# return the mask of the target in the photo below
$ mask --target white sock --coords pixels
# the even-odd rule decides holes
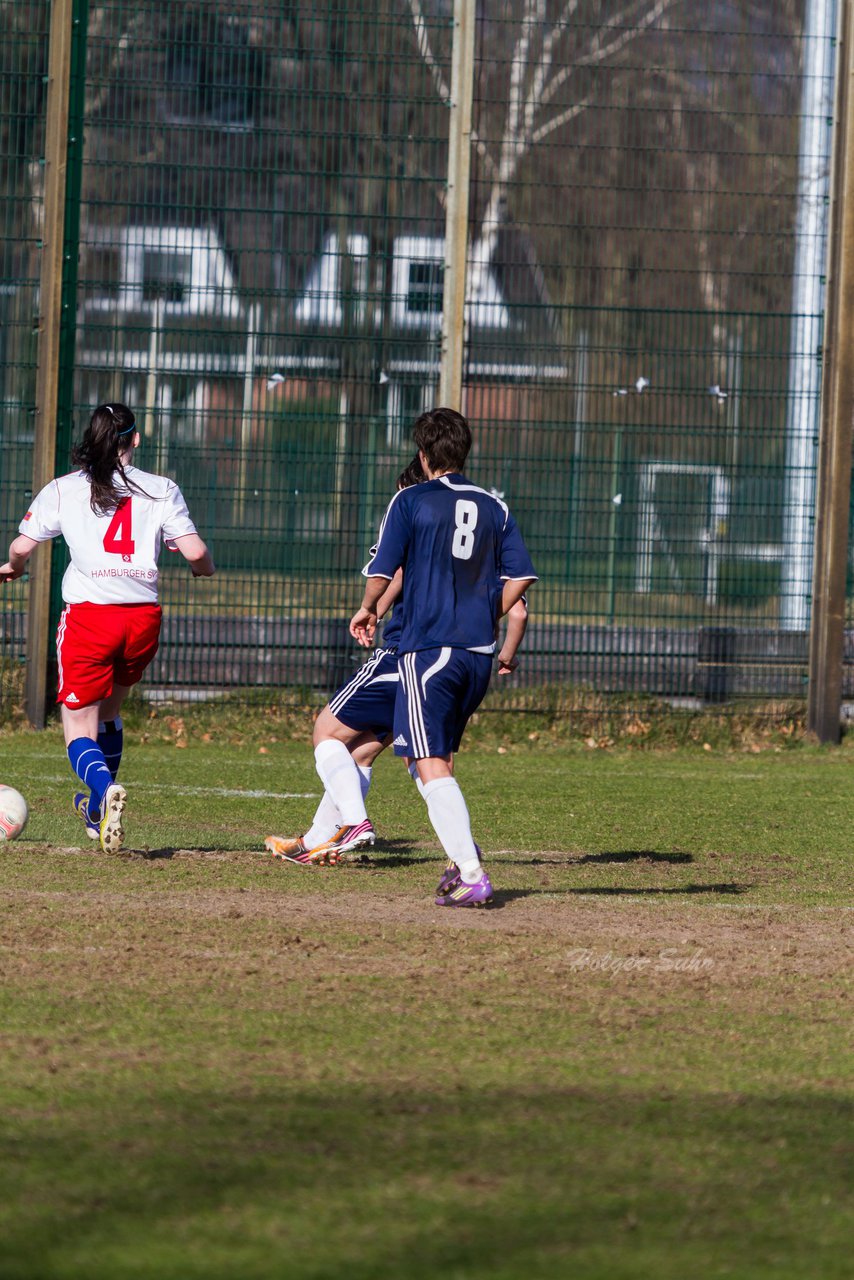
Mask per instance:
[[[357,765],[357,769],[360,776],[360,785],[363,802],[365,802],[371,785],[372,771],[372,766],[367,766]]]
[[[439,778],[424,784],[422,793],[426,802],[431,823],[448,857],[459,867],[462,879],[469,884],[476,883],[484,873],[471,833],[469,813],[464,797],[458,784],[454,778]]]
[[[312,849],[332,838],[342,825],[341,814],[328,792],[325,791],[314,816],[312,825],[302,838],[307,849]],[[372,767],[357,765],[360,778],[360,787],[364,801],[371,786]]]
[[[316,811],[310,828],[303,837],[303,842],[308,849],[313,849],[333,837],[342,824],[340,812],[328,792],[324,791],[324,794]]]
[[[417,770],[417,764],[413,761],[408,767],[408,771],[420,794],[426,800],[424,785],[421,780]]]
[[[362,793],[362,777],[349,751],[343,743],[332,738],[321,742],[315,749],[316,769],[326,790],[341,816],[341,824],[349,827],[368,820]]]

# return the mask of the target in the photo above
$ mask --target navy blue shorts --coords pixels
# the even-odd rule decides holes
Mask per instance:
[[[368,661],[330,699],[329,706],[334,715],[347,726],[356,730],[370,731],[381,739],[392,732],[396,697],[399,682],[397,653],[378,648]]]
[[[394,719],[394,754],[420,759],[429,756],[445,756],[458,750],[466,724],[485,696],[491,676],[492,656],[462,649],[443,647],[422,650],[402,655],[399,660],[400,677]]]

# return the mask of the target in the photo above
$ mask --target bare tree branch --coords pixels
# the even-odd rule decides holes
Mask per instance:
[[[506,123],[503,138],[503,146],[517,147],[520,141],[520,119],[522,111],[522,91],[525,74],[527,70],[532,28],[536,20],[537,0],[526,0],[525,9],[521,22],[521,27],[512,58],[510,72],[510,85]]]
[[[567,108],[535,130],[530,136],[530,145],[535,145],[589,108],[593,100],[592,96],[589,96],[579,103]]]
[[[578,0],[567,0],[558,19],[545,36],[523,106],[521,95],[530,56],[532,29],[544,16],[543,6],[536,0],[525,0],[520,30],[513,52],[507,110],[502,138],[500,160],[480,226],[480,232],[472,247],[471,289],[475,292],[481,287],[494,252],[509,187],[522,161],[534,145],[574,119],[590,106],[591,96],[560,111],[551,119],[536,125],[538,113],[552,101],[558,88],[565,83],[579,66],[596,65],[614,57],[629,43],[650,28],[677,0],[657,0],[643,13],[650,0],[633,0],[602,30],[613,31],[618,28],[618,34],[604,44],[598,32],[588,53],[570,62],[549,79],[557,44],[578,7]]]
[[[414,28],[418,50],[430,72],[439,97],[445,104],[450,104],[451,98],[450,88],[445,79],[442,70],[433,52],[422,9],[419,0],[408,0]]]
[[[426,24],[419,0],[407,0],[411,12],[417,47],[430,73],[440,100],[448,106],[451,102],[451,92],[438,61],[433,52]],[[472,142],[479,156],[483,161],[490,177],[494,177],[496,172],[495,164],[486,145],[473,127],[471,135]]]
[[[565,32],[572,17],[578,8],[581,0],[568,0],[558,18],[544,38],[540,58],[533,74],[526,102],[525,117],[525,129],[527,136],[532,134],[536,109],[541,104],[543,92],[553,60],[555,44]]]
[[[604,31],[620,28],[619,34],[607,45],[600,44],[601,36],[598,32],[593,47],[588,54],[575,59],[573,63],[565,66],[546,86],[543,92],[540,105],[545,107],[552,100],[556,92],[572,75],[581,66],[597,65],[614,56],[651,26],[674,4],[677,0],[657,0],[651,9],[633,26],[628,25],[634,13],[649,0],[640,0],[640,3],[631,4],[604,27]]]

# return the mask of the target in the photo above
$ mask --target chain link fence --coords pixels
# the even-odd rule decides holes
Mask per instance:
[[[833,6],[817,0],[708,0],[486,0],[477,11],[463,403],[477,439],[468,474],[510,502],[539,570],[522,664],[513,686],[491,697],[517,709],[598,708],[606,695],[625,705],[775,705],[805,692],[834,46]],[[146,682],[147,695],[319,701],[360,662],[345,629],[361,593],[357,576],[400,468],[412,457],[411,422],[437,399],[440,361],[453,7],[449,0],[133,2],[77,4],[86,43],[86,84],[73,86],[69,128],[83,127],[82,167],[68,179],[79,217],[79,238],[65,247],[76,273],[76,314],[65,315],[57,469],[98,401],[125,400],[143,427],[141,466],[175,476],[220,567],[211,583],[192,582],[174,562],[164,565],[165,641]],[[48,5],[4,2],[0,328],[0,520],[7,539],[27,505],[32,429]],[[1,598],[3,711],[9,713],[23,656],[27,584],[12,584]]]

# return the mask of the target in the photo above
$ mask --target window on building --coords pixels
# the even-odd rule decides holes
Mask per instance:
[[[410,313],[421,315],[442,315],[443,304],[444,263],[437,261],[410,261],[409,266],[409,280],[407,296],[407,308]]]
[[[392,320],[395,325],[405,328],[418,328],[438,331],[441,325],[444,277],[444,240],[438,237],[420,236],[400,236],[395,239],[392,266]]]
[[[152,303],[159,300],[174,304],[183,305],[187,302],[192,280],[192,254],[154,249],[147,249],[143,252],[142,273],[142,295],[144,303]]]
[[[147,225],[130,225],[122,229],[119,238],[119,276],[118,305],[129,311],[138,309],[149,310],[159,303],[167,315],[212,314],[235,316],[240,313],[240,300],[226,252],[213,228]],[[116,303],[105,293],[90,300],[88,304],[101,309]]]

